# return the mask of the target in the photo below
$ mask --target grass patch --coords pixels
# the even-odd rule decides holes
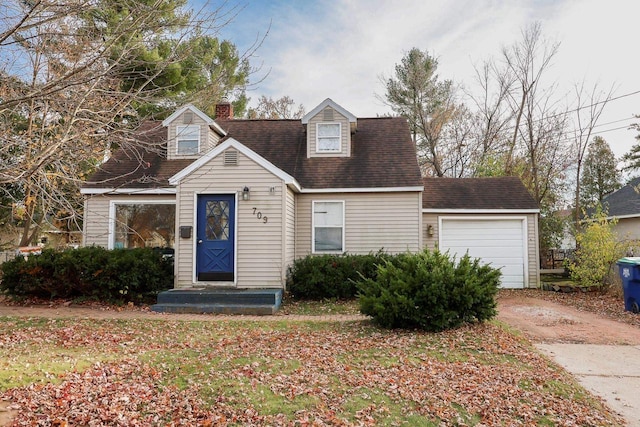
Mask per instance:
[[[94,363],[98,361],[98,358],[93,358],[84,357],[75,352],[64,354],[54,354],[51,352],[45,352],[46,358],[34,364],[32,359],[24,356],[13,358],[10,363],[4,361],[0,363],[0,391],[4,391],[12,388],[29,384],[60,383],[62,374],[72,371],[83,371]]]
[[[385,426],[393,426],[404,425],[426,427],[435,427],[439,424],[413,411],[408,413],[406,409],[411,407],[410,402],[406,401],[399,402],[391,399],[383,390],[364,387],[359,389],[348,397],[342,406],[343,413],[352,415],[347,420],[355,424],[367,417],[376,417],[376,425]]]
[[[582,401],[591,397],[585,390],[577,385],[574,381],[568,382],[553,380],[545,383],[544,388],[555,395],[564,399],[571,400],[577,400]]]
[[[394,356],[390,356],[383,351],[376,349],[366,349],[355,352],[348,352],[342,355],[338,356],[337,360],[346,365],[351,366],[365,367],[366,366],[378,366],[386,368],[397,366],[401,363],[400,357],[395,355]]]
[[[326,315],[352,315],[360,313],[357,299],[349,300],[324,300],[320,301],[306,300],[294,300],[290,298],[285,298],[281,307],[281,312],[285,314],[296,315],[321,316]]]
[[[481,421],[481,417],[477,415],[469,413],[464,406],[454,402],[451,406],[458,411],[459,417],[459,424],[466,426],[475,426]]]

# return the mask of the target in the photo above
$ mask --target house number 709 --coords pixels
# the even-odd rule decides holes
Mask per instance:
[[[266,224],[268,222],[268,218],[267,216],[262,214],[262,212],[258,211],[256,207],[253,207],[253,215],[257,217],[256,218]]]

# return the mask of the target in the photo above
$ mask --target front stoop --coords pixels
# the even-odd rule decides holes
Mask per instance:
[[[209,313],[255,315],[270,315],[275,313],[281,305],[283,293],[282,289],[172,289],[158,294],[157,304],[151,306],[151,311],[169,313]]]

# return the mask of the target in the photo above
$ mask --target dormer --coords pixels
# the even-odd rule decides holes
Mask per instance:
[[[163,121],[162,125],[168,128],[167,156],[168,160],[181,159],[197,158],[215,147],[221,138],[225,136],[226,132],[212,119],[193,105],[189,104],[179,109]]]
[[[302,124],[306,126],[307,144],[307,157],[351,157],[351,136],[356,132],[357,121],[355,116],[337,104],[329,98],[328,98],[302,118]]]

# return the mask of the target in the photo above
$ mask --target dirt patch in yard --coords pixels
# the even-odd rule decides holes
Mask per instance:
[[[544,291],[539,291],[533,296],[523,292],[514,291],[507,293],[501,293],[498,302],[499,320],[521,331],[531,340],[535,342],[631,345],[640,345],[640,328],[630,323],[622,323],[618,320],[606,315],[568,305],[566,300],[561,302],[550,301],[555,295],[544,295]],[[588,297],[597,300],[597,296],[591,295]],[[581,296],[573,296],[575,301]],[[626,317],[625,313],[620,316]]]

